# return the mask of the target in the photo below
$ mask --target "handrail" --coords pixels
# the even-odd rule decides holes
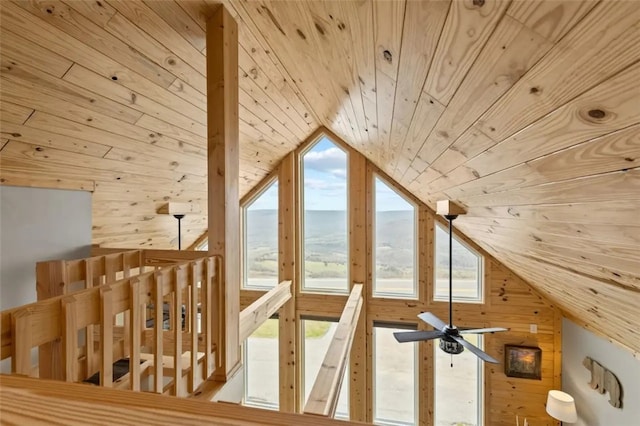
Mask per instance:
[[[328,348],[321,367],[319,371],[304,408],[304,414],[310,414],[333,417],[336,409],[342,383],[361,309],[363,303],[362,294],[362,284],[354,284],[333,337]]]
[[[180,251],[176,250],[142,249],[140,250],[142,257],[142,264],[146,266],[165,266],[169,264],[174,264],[180,262],[196,259],[209,256],[206,251],[184,250]],[[119,248],[105,248],[94,246],[92,246],[91,253],[95,256],[107,255],[129,251],[131,249]]]
[[[247,338],[268,319],[279,310],[281,306],[285,304],[291,297],[291,281],[283,281],[240,312],[239,325],[239,341],[242,342]]]
[[[56,366],[61,370],[61,379],[68,381],[82,381],[99,372],[101,385],[140,390],[142,377],[154,374],[153,392],[183,396],[192,391],[205,379],[214,373],[217,326],[215,311],[219,257],[214,256],[176,264],[135,276],[1,312],[1,359],[12,357],[12,372],[25,375],[33,375],[31,364],[31,348],[61,340],[63,364]],[[128,356],[129,360],[128,374],[112,383],[113,361]],[[129,312],[130,320],[122,326],[115,319]],[[167,372],[171,374],[171,383],[165,384],[162,379]],[[78,340],[78,331],[84,332],[84,343]],[[84,261],[88,266],[93,262],[90,257]],[[171,324],[170,330],[166,330],[167,322]]]
[[[69,293],[73,290],[82,289],[113,282],[117,280],[144,272],[143,255],[143,250],[126,250],[116,253],[111,253],[82,259],[45,261],[36,263],[36,275],[38,298],[40,300]],[[80,286],[81,282],[85,285]],[[142,264],[142,270],[139,269]]]
[[[242,342],[275,313],[292,297],[291,288],[291,281],[283,281],[240,312],[239,321],[239,341]],[[231,380],[226,383],[222,383],[208,380],[203,382],[191,398],[207,400],[210,401],[228,386],[230,386],[235,389],[237,383]]]

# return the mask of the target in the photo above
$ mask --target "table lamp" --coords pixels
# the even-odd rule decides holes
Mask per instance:
[[[546,412],[553,418],[562,422],[575,423],[577,420],[577,415],[574,398],[570,395],[564,392],[557,390],[549,390],[546,406]]]

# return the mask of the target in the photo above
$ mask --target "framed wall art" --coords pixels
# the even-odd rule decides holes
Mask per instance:
[[[541,349],[537,347],[533,347],[510,345],[505,345],[505,374],[509,377],[514,377],[541,380]]]

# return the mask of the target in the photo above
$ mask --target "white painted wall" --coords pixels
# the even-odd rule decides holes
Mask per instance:
[[[35,267],[37,261],[81,258],[90,256],[91,234],[91,192],[4,186],[0,186],[0,311],[36,301],[36,288]],[[9,365],[4,361],[0,367],[1,372],[7,371]]]
[[[563,333],[562,349],[563,353],[562,368],[562,390],[570,394],[575,398],[578,415],[577,426],[640,426],[640,360],[635,358],[632,354],[566,319],[563,319]],[[615,374],[621,384],[622,390],[622,409],[615,408],[609,404],[609,393],[601,394],[589,387],[590,373],[581,363],[587,355]]]
[[[35,264],[39,261],[58,259],[71,259],[90,256],[91,235],[91,193],[83,191],[75,191],[20,187],[0,186],[0,309],[3,310],[35,301]]]

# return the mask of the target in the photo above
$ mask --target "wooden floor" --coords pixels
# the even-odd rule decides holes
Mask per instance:
[[[88,385],[67,383],[25,378],[14,376],[0,376],[0,423],[10,425],[49,425],[53,424],[76,425],[156,425],[163,424],[186,425],[232,425],[237,426],[260,425],[334,425],[361,424],[323,418],[323,417],[282,413],[222,403],[216,403],[137,392],[116,390]]]

